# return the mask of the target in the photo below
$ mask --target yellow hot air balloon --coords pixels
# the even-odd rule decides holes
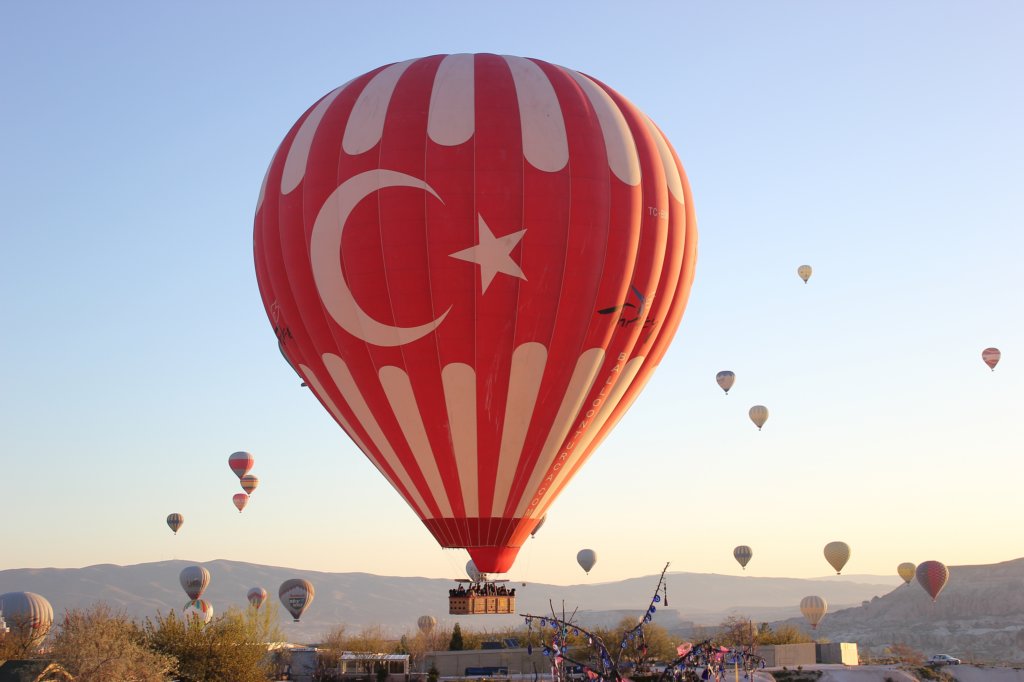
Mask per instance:
[[[750,408],[749,413],[750,418],[760,431],[769,416],[768,409],[762,405],[756,405]]]
[[[897,570],[898,575],[908,584],[914,579],[916,570],[915,564],[908,562],[903,562],[898,565]]]
[[[802,265],[798,267],[797,272],[800,277],[804,282],[806,284],[810,277],[812,273],[812,267],[809,265]]]
[[[827,601],[823,598],[819,596],[807,596],[802,599],[800,603],[800,609],[805,618],[814,630],[827,612],[828,606]]]
[[[837,575],[840,575],[842,569],[848,561],[851,555],[851,551],[849,545],[844,542],[839,541],[835,541],[827,544],[824,548],[824,555],[829,564],[836,570]]]

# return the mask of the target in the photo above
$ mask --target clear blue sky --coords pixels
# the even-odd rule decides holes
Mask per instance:
[[[282,362],[259,298],[252,263],[252,214],[266,164],[293,121],[324,92],[379,65],[430,54],[483,51],[536,57],[593,74],[631,99],[665,129],[690,175],[701,232],[697,278],[679,336],[643,397],[552,509],[545,530],[524,549],[512,577],[558,582],[608,580],[658,571],[666,559],[678,570],[738,573],[730,549],[741,542],[755,548],[748,573],[812,577],[828,573],[820,548],[836,538],[853,545],[852,573],[892,573],[899,562],[986,563],[1024,556],[1019,498],[1024,340],[1022,201],[1024,181],[1024,5],[1007,2],[590,2],[4,3],[0,8],[0,287],[5,299],[0,368],[0,568],[223,558],[325,570],[445,576],[458,572],[466,553],[442,549]],[[239,448],[253,451],[262,485],[241,517],[229,503],[238,486],[225,458]],[[573,560],[581,546],[597,549],[600,563],[586,579]],[[760,434],[745,417],[755,403],[767,404],[772,416]],[[994,344],[1004,351],[995,374],[982,365],[979,351]],[[713,382],[721,368],[737,372],[737,386],[725,397]],[[172,510],[187,517],[181,535],[173,537],[163,523]],[[816,271],[806,287],[794,272],[804,262]]]

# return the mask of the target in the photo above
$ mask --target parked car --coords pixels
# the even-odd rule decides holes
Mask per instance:
[[[930,665],[957,665],[961,664],[961,660],[946,654],[935,654],[928,659],[927,664]]]

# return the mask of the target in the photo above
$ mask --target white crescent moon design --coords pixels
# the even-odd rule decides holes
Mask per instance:
[[[336,322],[347,332],[364,341],[378,346],[393,347],[414,341],[430,333],[440,325],[451,310],[451,306],[431,322],[413,327],[400,327],[384,324],[372,318],[362,310],[345,280],[341,269],[340,256],[343,233],[348,217],[357,204],[366,197],[385,187],[409,187],[422,189],[441,201],[435,191],[424,181],[396,171],[377,169],[361,173],[347,180],[334,190],[322,206],[313,226],[310,248],[310,257],[314,281],[324,306]]]

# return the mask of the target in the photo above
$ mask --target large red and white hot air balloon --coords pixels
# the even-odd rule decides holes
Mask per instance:
[[[697,235],[689,187],[678,157],[656,125],[625,98],[592,77],[539,60],[487,54],[456,54],[414,59],[373,70],[328,93],[307,111],[284,138],[267,171],[255,211],[254,252],[259,289],[282,351],[326,409],[445,547],[465,547],[483,573],[505,572],[558,493],[628,409],[659,363],[682,318],[693,276]]]

